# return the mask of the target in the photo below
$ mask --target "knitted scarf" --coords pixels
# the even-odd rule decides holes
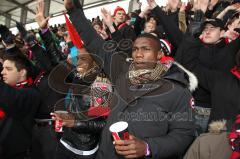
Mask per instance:
[[[161,62],[157,62],[156,67],[153,69],[142,69],[136,70],[133,63],[130,65],[129,70],[129,77],[131,84],[137,85],[140,84],[148,83],[154,81],[155,81],[161,78],[163,74],[165,74],[167,72],[168,68],[160,63]]]

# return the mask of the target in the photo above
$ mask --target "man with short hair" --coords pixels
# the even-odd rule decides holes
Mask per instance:
[[[223,22],[219,19],[215,18],[217,19],[209,19],[204,22],[202,28],[202,34],[200,38],[202,38],[202,41],[207,44],[216,44],[220,42],[222,37],[224,37],[225,29],[224,31],[224,26]]]
[[[31,137],[32,129],[34,122],[34,117],[37,111],[40,104],[40,98],[39,94],[37,90],[31,87],[33,83],[31,76],[31,62],[20,52],[15,51],[13,54],[4,56],[3,69],[1,73],[3,77],[3,81],[0,81],[0,88],[1,92],[0,97],[0,107],[3,111],[5,115],[0,121],[0,146],[2,149],[1,159],[24,159],[26,156],[31,144]]]

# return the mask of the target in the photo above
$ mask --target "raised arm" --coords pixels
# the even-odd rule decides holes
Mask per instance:
[[[110,53],[106,53],[106,50],[104,50],[104,45],[105,41],[100,37],[90,23],[84,14],[81,6],[78,1],[73,1],[76,3],[72,3],[72,1],[73,0],[64,0],[64,3],[69,15],[70,19],[72,23],[76,29],[78,33],[82,39],[84,43],[84,47],[88,50],[87,51],[98,56],[102,59],[103,63],[103,66],[105,73],[109,75],[110,73],[110,69],[111,55]]]
[[[176,49],[180,45],[180,41],[181,43],[183,37],[183,33],[180,30],[178,26],[173,20],[169,18],[163,10],[156,4],[155,0],[148,0],[148,3],[149,5],[152,9],[152,13],[156,15],[157,16],[160,23],[163,27],[165,32],[166,32],[167,36],[171,42],[174,46]]]
[[[53,36],[51,32],[48,27],[48,23],[49,17],[45,18],[44,13],[44,2],[43,0],[39,0],[38,3],[37,9],[35,17],[35,21],[37,22],[41,30],[40,33],[40,35],[43,41],[44,45],[45,46],[48,57],[50,60],[52,64],[52,66],[56,66],[60,61],[65,59],[62,52],[60,51],[59,51],[53,38]]]

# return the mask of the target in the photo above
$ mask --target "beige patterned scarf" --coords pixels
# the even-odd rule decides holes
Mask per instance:
[[[131,84],[137,85],[140,84],[148,83],[154,81],[155,81],[161,78],[163,74],[165,74],[167,72],[168,68],[160,63],[161,62],[157,62],[156,67],[153,69],[142,69],[136,70],[133,63],[130,65],[129,70],[129,77]]]

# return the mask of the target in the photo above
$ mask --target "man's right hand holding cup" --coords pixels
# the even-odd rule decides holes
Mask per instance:
[[[118,154],[123,156],[126,158],[136,158],[143,157],[147,155],[149,155],[149,148],[146,142],[140,139],[139,139],[132,135],[128,134],[128,124],[125,122],[118,122],[116,123],[115,123],[110,126],[110,130],[112,133],[112,134],[114,141],[113,143]]]

